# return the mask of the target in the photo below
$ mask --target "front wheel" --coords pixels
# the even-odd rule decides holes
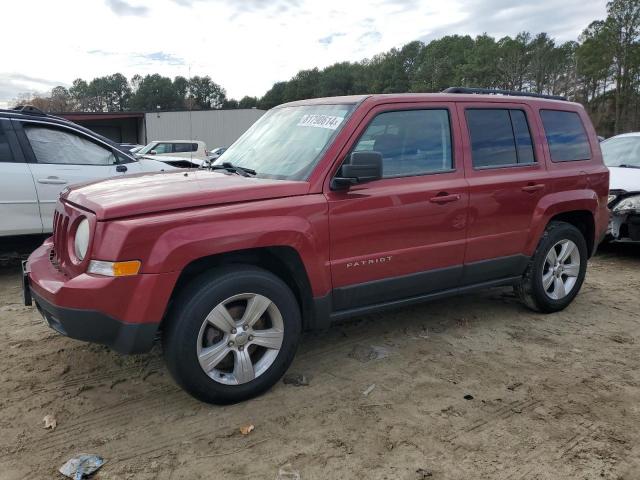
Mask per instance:
[[[285,372],[293,359],[300,336],[301,326],[300,312],[295,296],[282,280],[265,270],[247,266],[234,266],[207,273],[196,278],[184,288],[172,306],[163,337],[163,347],[165,359],[172,376],[186,390],[198,399],[215,404],[233,403],[259,395],[277,382]]]
[[[551,222],[545,231],[521,281],[515,288],[517,294],[524,303],[534,310],[547,313],[559,311],[567,307],[579,292],[585,277],[587,264],[587,246],[583,234],[573,225],[563,222]]]

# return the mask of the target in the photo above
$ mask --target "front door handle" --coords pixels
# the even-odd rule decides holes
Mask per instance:
[[[58,184],[62,185],[63,184],[67,184],[67,181],[56,176],[50,176],[46,178],[41,178],[37,179],[38,183],[45,184]]]
[[[529,184],[529,185],[522,187],[522,191],[529,193],[534,193],[543,189],[544,189],[545,185],[543,184]]]
[[[449,194],[445,192],[441,192],[435,196],[430,198],[429,201],[433,203],[442,204],[453,202],[460,200],[461,196],[460,194]]]

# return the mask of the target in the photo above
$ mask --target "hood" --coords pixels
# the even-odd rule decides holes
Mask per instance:
[[[256,178],[203,170],[194,171],[176,170],[175,171],[130,175],[76,185],[67,188],[60,196],[64,200],[94,212],[99,220],[104,220],[150,213],[205,206],[302,195],[308,192],[309,186],[308,182],[277,180]]]
[[[609,167],[610,175],[610,190],[624,190],[629,192],[640,191],[640,169],[636,168]]]

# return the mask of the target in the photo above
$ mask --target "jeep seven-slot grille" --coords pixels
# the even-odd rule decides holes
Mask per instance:
[[[53,254],[51,260],[54,265],[60,265],[63,260],[63,256],[65,249],[67,238],[69,218],[57,210],[54,212],[53,227]]]

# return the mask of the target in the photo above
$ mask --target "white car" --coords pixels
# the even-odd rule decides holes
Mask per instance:
[[[165,157],[178,158],[200,161],[200,163],[208,158],[209,154],[205,143],[201,141],[191,140],[166,140],[161,141],[154,141],[148,144],[144,147],[136,152],[137,157],[155,158],[161,161],[165,161]]]
[[[604,160],[610,171],[610,193],[608,201],[608,205],[611,211],[611,216],[608,234],[608,240],[627,240],[640,241],[640,132],[635,132],[614,136],[600,143]]]
[[[0,220],[0,237],[48,233],[52,231],[53,212],[60,193],[67,185],[126,174],[167,170],[174,169],[165,163],[147,159],[137,160],[122,151],[111,141],[72,122],[46,114],[32,107],[21,107],[15,110],[0,110]]]

